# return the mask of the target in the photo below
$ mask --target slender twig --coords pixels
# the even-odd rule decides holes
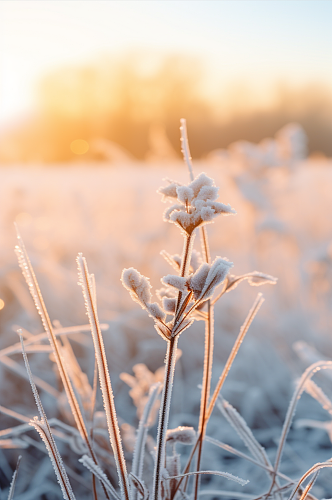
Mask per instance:
[[[243,486],[247,484],[249,482],[248,480],[244,480],[238,477],[226,472],[227,473],[216,471],[193,471],[195,472],[190,472],[188,473],[175,476],[171,476],[166,479],[176,479],[181,478],[186,476],[201,475],[215,475],[224,477],[227,479],[237,482]]]
[[[245,321],[240,330],[240,332],[237,338],[230,354],[228,358],[222,373],[210,401],[207,413],[207,419],[209,419],[211,415],[219,394],[227,376],[238,351],[249,328],[259,309],[264,301],[264,299],[261,293],[259,293]]]
[[[272,465],[267,465],[238,450],[231,446],[221,442],[209,436],[205,436],[205,441],[215,445],[225,450],[226,451],[246,460],[256,465],[270,473],[274,472]],[[277,474],[279,477],[288,481],[292,481],[289,477],[279,472]]]
[[[210,300],[208,300],[208,315],[205,324],[205,346],[204,363],[202,384],[201,399],[199,424],[198,431],[201,436],[198,447],[198,450],[196,466],[196,471],[200,470],[202,451],[207,422],[207,415],[208,403],[210,396],[210,392],[212,372],[214,341],[214,321],[213,306]],[[197,500],[200,483],[200,475],[196,475],[195,480],[194,500]]]
[[[15,487],[17,479],[18,473],[19,468],[22,457],[21,454],[18,458],[15,470],[13,475],[12,478],[8,495],[7,500],[13,500]]]
[[[146,404],[141,418],[139,423],[133,456],[132,467],[131,473],[139,480],[141,480],[143,471],[145,446],[148,432],[148,430],[151,424],[151,412],[152,412],[159,393],[161,388],[161,383],[159,382],[150,387],[149,396],[148,400]],[[131,500],[136,500],[137,496],[137,489],[132,487],[131,496]]]
[[[192,158],[190,153],[188,140],[187,136],[186,119],[182,119],[180,120],[181,126],[180,125],[181,139],[181,150],[183,154],[184,158],[189,170],[189,174],[192,181],[194,180],[194,177],[192,163]]]
[[[160,500],[161,477],[162,467],[164,461],[166,434],[168,425],[170,404],[171,400],[175,364],[176,360],[177,345],[179,336],[171,338],[168,342],[167,348],[166,359],[165,361],[166,367],[164,379],[164,384],[159,415],[158,433],[157,437],[154,476],[153,494],[152,497],[155,500]]]
[[[114,402],[114,397],[110,379],[104,345],[99,323],[97,312],[95,291],[93,285],[93,281],[89,273],[86,261],[82,254],[78,254],[77,261],[80,281],[91,328],[92,335],[98,367],[100,384],[104,402],[104,406],[106,415],[111,444],[113,451],[117,468],[118,476],[122,497],[129,500],[129,486],[128,477],[121,440],[120,432]]]
[[[317,471],[314,475],[310,482],[307,485],[303,491],[299,500],[305,500],[305,499],[308,495],[316,480],[319,474],[319,471]]]
[[[288,500],[292,500],[300,487],[303,481],[312,474],[317,472],[323,468],[328,468],[332,467],[332,463],[331,461],[327,461],[327,462],[318,463],[313,466],[301,477],[293,491]],[[308,494],[308,491],[305,493]]]
[[[205,321],[205,345],[204,364],[202,382],[201,401],[200,408],[199,425],[198,430],[200,435],[204,438],[207,423],[206,414],[208,402],[210,395],[210,391],[212,371],[214,340],[214,329],[213,306],[211,300],[207,300],[207,317]],[[191,181],[195,180],[194,179],[193,169],[187,133],[186,120],[184,119],[180,119],[181,143],[183,156],[188,168]],[[206,229],[203,225],[200,229],[201,244],[205,261],[208,263],[210,262],[210,254]],[[203,439],[200,438],[198,446],[198,455],[196,465],[196,471],[199,471],[200,467],[203,443]],[[195,478],[195,490],[194,499],[197,500],[200,478],[199,474]]]
[[[165,451],[166,435],[168,425],[171,397],[173,384],[174,372],[179,334],[178,326],[174,320],[173,330],[170,339],[167,340],[167,350],[165,362],[166,367],[164,379],[164,383],[159,414],[159,421],[157,438],[155,464],[153,480],[153,492],[152,496],[153,500],[160,500],[161,479],[162,468],[164,460]],[[184,235],[184,244],[180,270],[180,274],[183,278],[188,275],[194,238],[196,234],[192,233]],[[179,290],[175,314],[175,318],[177,318],[182,305],[182,292]]]

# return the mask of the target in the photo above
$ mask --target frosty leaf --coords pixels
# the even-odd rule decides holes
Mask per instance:
[[[219,202],[213,202],[215,203],[211,204],[211,208],[213,208],[216,214],[231,215],[236,215],[236,211],[228,204],[227,205]]]
[[[227,284],[225,292],[228,292],[236,288],[241,281],[247,280],[251,286],[259,286],[267,284],[276,284],[278,279],[273,276],[256,271],[240,276],[229,275]]]
[[[252,286],[258,286],[266,284],[276,284],[278,279],[270,275],[269,275],[255,271],[248,276],[248,283]]]
[[[190,204],[194,197],[194,193],[192,189],[190,187],[186,186],[178,186],[176,189],[178,200],[181,201],[184,205]]]
[[[110,482],[106,475],[100,467],[94,463],[94,462],[91,458],[86,455],[83,455],[78,461],[84,465],[92,474],[96,476],[106,489],[115,499],[120,500],[120,498],[118,494],[113,486]]]
[[[202,173],[192,181],[189,185],[189,187],[193,190],[195,198],[196,197],[198,197],[200,192],[203,187],[208,186],[210,186],[209,187],[213,185],[213,179],[209,178],[205,173]]]
[[[189,284],[190,288],[193,292],[195,300],[198,300],[205,285],[206,281],[210,268],[209,264],[205,263],[203,263],[195,273],[195,274],[190,277]]]
[[[168,314],[173,314],[175,313],[176,305],[177,301],[176,298],[172,298],[164,297],[162,301],[165,312],[170,313]]]
[[[181,185],[175,181],[174,181],[169,184],[169,185],[164,187],[160,187],[157,191],[158,193],[162,195],[162,201],[164,202],[168,201],[169,198],[177,198],[177,187]]]
[[[177,271],[179,271],[181,267],[181,256],[177,254],[173,255],[171,255],[163,249],[160,253],[169,264]],[[202,263],[202,259],[200,254],[201,253],[194,249],[193,248],[192,252],[190,264],[190,272],[195,272],[199,267]]]
[[[211,266],[205,282],[205,284],[202,290],[200,298],[206,300],[212,295],[216,287],[224,281],[231,267],[233,267],[233,263],[219,257],[217,257]]]
[[[242,485],[242,486],[246,485],[249,481],[238,477],[226,472],[212,471],[199,471],[197,472],[191,472],[183,474],[176,476],[169,477],[168,479],[176,479],[189,476],[196,475],[201,475],[205,474],[210,475],[216,475],[221,476],[229,480],[232,480]]]
[[[150,293],[151,286],[148,279],[144,276],[140,274],[137,270],[133,268],[124,269],[122,273],[121,280],[123,285],[129,292],[133,300],[137,302],[142,306],[145,307],[151,302],[151,291]]]
[[[178,326],[173,329],[172,334],[173,337],[180,335],[183,331],[191,326],[194,321],[194,319],[190,318],[192,319],[187,319],[180,322]]]
[[[187,290],[186,284],[187,282],[187,278],[182,277],[175,275],[166,275],[166,276],[162,278],[162,282],[167,285],[171,286],[183,292]]]
[[[171,255],[167,252],[164,250],[163,249],[160,253],[164,258],[174,269],[178,271],[180,269],[181,263],[181,256],[177,255]]]
[[[209,200],[214,201],[217,199],[218,195],[219,188],[215,186],[210,186],[204,185],[200,190],[197,196],[197,199],[205,200]]]
[[[166,316],[164,312],[161,308],[158,303],[155,302],[147,305],[147,309],[151,317],[155,318],[155,319],[160,321],[163,322]]]
[[[170,331],[166,326],[161,323],[155,323],[154,326],[157,332],[163,339],[168,341],[170,338]]]
[[[180,211],[184,209],[184,205],[176,204],[174,204],[165,211],[163,216],[164,220],[169,221],[171,220],[171,216],[174,211]]]
[[[208,222],[212,221],[215,215],[215,211],[210,207],[208,206],[206,207],[202,207],[202,208],[200,212],[200,216],[203,221]]]
[[[147,500],[149,497],[149,492],[144,483],[144,481],[141,481],[132,471],[129,475],[133,485],[140,494],[142,498],[142,500]]]
[[[171,443],[175,443],[177,442],[183,444],[190,445],[195,443],[196,437],[196,433],[193,427],[191,427],[179,426],[178,428],[172,429],[167,430],[166,438],[167,442]]]

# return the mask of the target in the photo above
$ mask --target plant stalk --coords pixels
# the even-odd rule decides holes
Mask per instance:
[[[213,358],[214,340],[214,308],[211,300],[207,300],[207,305],[208,309],[207,314],[207,318],[205,322],[205,346],[204,363],[202,385],[199,425],[198,430],[200,438],[199,440],[196,467],[197,473],[200,469],[203,444],[208,419],[207,418],[207,411],[210,394],[212,371]],[[208,264],[210,261],[210,253],[206,229],[203,225],[200,232],[202,248],[205,260]],[[195,479],[194,496],[194,500],[197,500],[200,484],[200,475],[196,475]]]
[[[168,427],[169,413],[171,399],[177,348],[178,338],[177,336],[171,338],[168,342],[165,365],[166,364],[164,383],[164,387],[162,395],[161,405],[159,415],[158,435],[157,439],[155,465],[154,475],[153,494],[152,496],[153,500],[160,500],[161,478],[162,480],[161,474],[164,461],[165,451],[166,432]]]
[[[159,421],[157,439],[155,465],[153,483],[153,500],[160,500],[161,478],[162,467],[164,462],[165,450],[166,434],[168,426],[169,414],[176,358],[178,340],[179,336],[172,337],[168,341],[165,364],[166,365],[163,390],[159,415]],[[181,276],[184,277],[188,274],[190,263],[193,243],[195,235],[194,233],[189,234],[185,233],[185,238],[180,271]],[[181,306],[182,292],[179,291],[176,309],[175,318]]]

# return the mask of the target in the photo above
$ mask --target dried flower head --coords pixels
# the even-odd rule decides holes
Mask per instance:
[[[229,206],[216,201],[218,194],[218,189],[214,184],[213,179],[209,178],[205,173],[201,173],[196,179],[189,184],[183,186],[176,182],[171,182],[167,187],[161,187],[158,191],[162,196],[162,201],[177,201],[177,203],[172,205],[164,214],[164,220],[174,223],[180,227],[185,233],[190,235],[196,228],[212,221],[217,216],[221,214],[226,215],[233,215],[237,213]]]

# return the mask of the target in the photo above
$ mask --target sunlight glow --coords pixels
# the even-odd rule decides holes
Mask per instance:
[[[89,149],[89,145],[87,141],[81,139],[77,139],[77,140],[72,141],[70,145],[70,148],[73,153],[79,155],[85,154]]]

